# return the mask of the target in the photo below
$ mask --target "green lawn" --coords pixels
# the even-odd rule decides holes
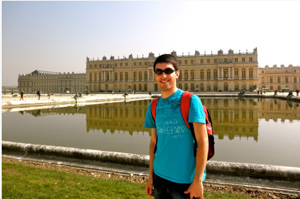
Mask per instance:
[[[49,198],[58,199],[62,198],[91,199],[102,199],[109,198],[118,199],[116,198],[124,199],[151,198],[146,195],[145,190],[145,185],[141,183],[133,183],[127,180],[120,180],[97,178],[90,176],[78,175],[55,170],[50,170],[38,168],[3,162],[2,165],[2,199],[45,199]],[[204,197],[208,199],[223,198],[231,198],[235,199],[240,198],[250,198],[243,195],[239,195],[219,192],[220,193],[205,193]]]

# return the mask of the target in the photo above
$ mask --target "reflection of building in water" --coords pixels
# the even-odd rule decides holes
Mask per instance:
[[[282,122],[286,121],[284,120],[288,120],[291,122],[295,120],[299,121],[300,119],[300,107],[299,103],[291,102],[291,101],[272,99],[264,99],[266,100],[261,100],[258,102],[258,106],[260,111],[259,114],[259,118],[265,119],[266,121],[271,120],[277,122],[278,118]]]
[[[223,139],[224,135],[228,135],[230,140],[234,139],[235,136],[244,137],[253,137],[257,142],[258,138],[258,112],[257,101],[254,99],[250,99],[244,100],[246,99],[233,98],[229,99],[223,98],[216,99],[201,98],[202,103],[209,109],[211,116],[213,124],[213,129],[215,136],[217,134],[219,139]]]
[[[86,107],[79,107],[73,106],[75,107],[70,107],[56,108],[42,109],[30,110],[19,112],[23,115],[25,111],[25,113],[30,114],[36,117],[39,116],[59,115],[68,115],[81,114],[85,114],[86,110],[85,112]]]
[[[105,133],[109,130],[111,133],[123,131],[128,131],[131,135],[135,132],[148,132],[150,136],[150,131],[148,128],[144,128],[144,122],[145,116],[149,102],[150,101],[145,100],[141,101],[133,101],[127,104],[123,103],[119,103],[103,104],[91,107],[86,113],[86,117],[87,133],[91,130],[95,130],[102,131]]]

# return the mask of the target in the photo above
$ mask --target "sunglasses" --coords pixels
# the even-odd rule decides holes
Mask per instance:
[[[160,75],[164,73],[166,74],[170,74],[176,71],[170,68],[168,68],[164,70],[160,69],[155,69],[155,71],[154,72],[158,75]]]

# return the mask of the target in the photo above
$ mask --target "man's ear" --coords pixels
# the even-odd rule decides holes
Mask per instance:
[[[177,80],[180,74],[180,71],[178,70],[174,72],[176,73],[176,78]]]

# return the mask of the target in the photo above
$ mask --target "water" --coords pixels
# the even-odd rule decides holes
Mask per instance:
[[[150,100],[136,101],[128,103],[117,103],[103,104],[79,107],[56,108],[2,113],[2,140],[25,143],[40,144],[99,150],[112,151],[141,154],[148,154],[150,137],[150,130],[143,127],[145,114]],[[300,153],[300,104],[283,100],[267,99],[210,98],[202,98],[202,103],[207,106],[210,111],[212,117],[216,144],[216,153],[213,160],[223,161],[253,163],[299,167],[300,163],[299,153]]]

